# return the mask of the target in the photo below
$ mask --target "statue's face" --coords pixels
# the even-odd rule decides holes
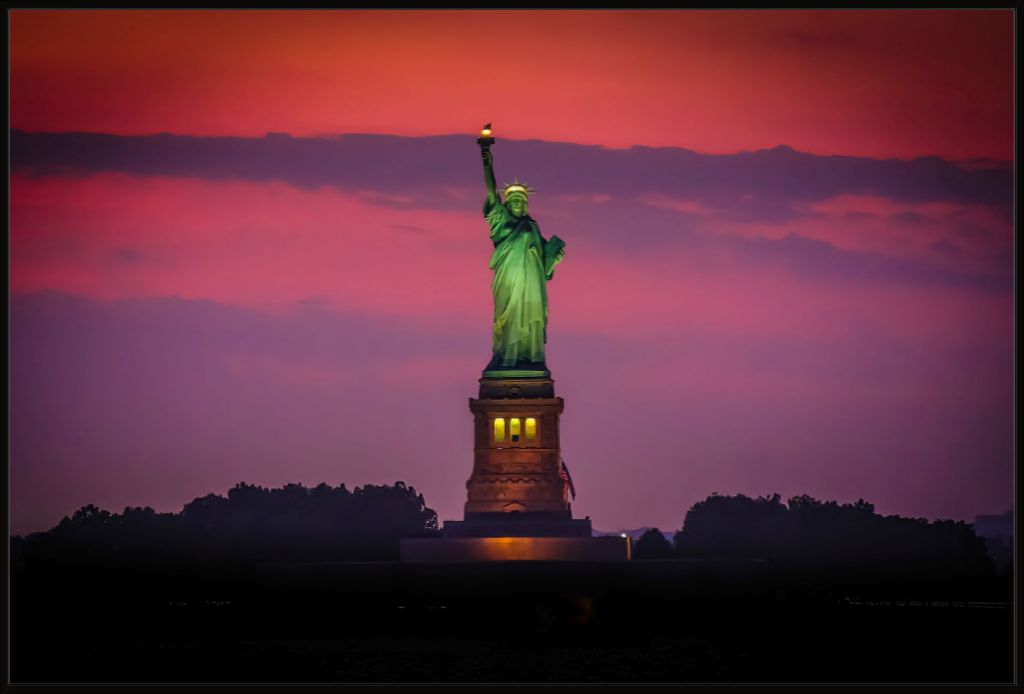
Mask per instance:
[[[513,195],[507,199],[507,205],[512,214],[517,217],[521,217],[527,214],[528,207],[528,203],[526,199],[520,195]]]

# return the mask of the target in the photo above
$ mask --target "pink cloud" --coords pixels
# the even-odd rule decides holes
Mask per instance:
[[[373,205],[362,196],[332,189],[302,190],[281,183],[211,182],[174,178],[140,178],[106,174],[80,178],[12,178],[11,285],[15,293],[51,289],[100,298],[177,296],[281,310],[299,299],[318,298],[339,309],[402,316],[418,322],[444,321],[468,315],[485,326],[490,308],[487,231],[474,198],[463,212]],[[802,335],[817,339],[844,339],[866,330],[912,338],[948,341],[1004,323],[1006,303],[953,287],[831,282],[818,277],[805,278],[722,246],[658,248],[621,254],[616,248],[588,242],[588,232],[567,217],[553,224],[568,242],[567,260],[548,287],[553,307],[551,332],[579,331],[613,338],[631,334],[662,338],[707,331],[744,337]],[[827,201],[814,210],[824,216],[808,221],[738,225],[709,216],[708,226],[719,234],[777,238],[796,232],[854,250],[868,250],[876,243],[864,230],[877,222],[851,223],[837,221],[848,210],[892,215],[896,210],[932,215],[934,226],[962,218],[990,220],[985,211],[938,204],[907,206],[866,198]],[[929,254],[926,242],[943,236],[928,223],[910,222],[901,227],[918,236],[909,255]]]
[[[992,255],[1002,253],[1008,257],[1012,248],[1012,221],[989,205],[934,201],[915,203],[898,201],[878,196],[844,194],[824,201],[794,204],[791,218],[774,221],[740,219],[732,218],[729,207],[715,208],[698,201],[658,195],[643,196],[640,201],[650,206],[685,213],[687,225],[702,232],[739,238],[779,240],[792,234],[825,242],[841,250],[924,260],[952,268],[979,270],[991,262]],[[947,254],[936,253],[937,249],[946,250]]]
[[[13,291],[52,289],[105,298],[179,296],[270,307],[316,296],[341,308],[400,314],[456,314],[476,305],[470,288],[487,283],[488,239],[482,218],[474,211],[405,210],[371,204],[360,194],[346,194],[330,189],[304,191],[281,183],[207,182],[195,179],[137,178],[114,174],[70,179],[35,179],[17,176],[12,180],[11,281]]]

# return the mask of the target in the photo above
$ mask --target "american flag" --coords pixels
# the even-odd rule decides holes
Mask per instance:
[[[576,493],[572,479],[564,460],[562,458],[560,469],[560,477],[568,483],[570,492],[573,500],[575,499]]]

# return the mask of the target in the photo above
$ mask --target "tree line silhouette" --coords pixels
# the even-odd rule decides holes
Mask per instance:
[[[343,484],[334,488],[324,483],[310,489],[295,483],[272,489],[240,482],[225,495],[209,494],[186,504],[180,513],[159,513],[149,507],[128,507],[119,515],[87,504],[49,531],[14,539],[13,560],[38,564],[69,563],[84,565],[107,565],[125,563],[329,561],[378,561],[398,559],[399,538],[437,534],[437,513],[426,506],[423,496],[400,481],[392,485],[367,485],[350,490]]]
[[[47,532],[12,538],[13,568],[149,568],[287,562],[397,561],[401,537],[439,536],[437,515],[414,488],[397,481],[393,486],[369,485],[354,488],[289,484],[275,490],[240,482],[225,495],[209,494],[191,501],[178,513],[158,513],[153,508],[129,507],[117,515],[88,504]],[[778,494],[755,498],[714,494],[688,509],[682,528],[670,543],[658,529],[651,529],[634,544],[633,559],[734,560],[766,560],[779,575],[845,594],[903,587],[913,591],[937,592],[993,579],[993,564],[983,540],[964,522],[878,515],[871,503],[840,504],[800,494],[783,503]]]
[[[672,542],[654,528],[636,542],[631,563],[524,562],[514,564],[409,565],[396,562],[401,537],[438,536],[437,515],[414,488],[398,484],[345,487],[288,485],[273,490],[241,482],[225,494],[199,497],[174,514],[134,506],[115,514],[88,504],[46,532],[12,538],[10,629],[19,681],[301,681],[350,677],[381,681],[391,670],[358,668],[377,652],[338,650],[334,640],[385,642],[388,668],[403,645],[418,639],[426,645],[420,668],[467,662],[455,676],[493,678],[522,669],[493,669],[464,643],[482,638],[520,645],[542,643],[601,649],[592,662],[624,663],[631,677],[721,676],[709,670],[694,674],[692,664],[739,657],[728,678],[762,681],[836,677],[837,666],[855,674],[867,662],[871,681],[917,680],[941,662],[949,681],[983,681],[1009,672],[1010,610],[953,608],[971,601],[1012,600],[1012,584],[994,584],[984,542],[964,523],[878,515],[869,503],[841,504],[800,495],[783,504],[781,497],[711,496],[690,508]],[[559,668],[563,648],[533,650],[530,660]],[[331,640],[331,665],[310,647],[318,638]],[[678,653],[653,647],[654,639],[681,639]],[[690,657],[695,644],[715,644],[708,656]],[[904,604],[929,602],[951,608],[904,609]],[[285,643],[286,655],[273,655],[266,643]]]
[[[671,544],[660,530],[652,528],[639,538],[633,550],[634,559],[765,559],[780,571],[803,577],[835,592],[877,592],[879,588],[912,590],[924,595],[957,585],[975,584],[993,579],[993,563],[983,540],[968,523],[948,520],[929,521],[925,519],[877,514],[873,505],[862,500],[845,504],[819,500],[807,495],[796,496],[783,503],[779,494],[755,498],[714,494],[691,507]]]

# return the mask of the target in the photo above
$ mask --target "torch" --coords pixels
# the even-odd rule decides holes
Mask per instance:
[[[494,143],[496,139],[492,136],[491,123],[485,124],[480,132],[481,136],[477,139],[477,143],[481,148],[482,154],[487,152]]]

